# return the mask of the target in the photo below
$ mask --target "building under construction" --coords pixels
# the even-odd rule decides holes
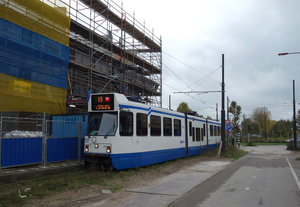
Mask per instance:
[[[138,99],[148,104],[161,107],[162,103],[162,38],[155,36],[153,31],[148,30],[145,25],[136,20],[134,15],[128,14],[122,7],[111,0],[9,0],[0,0],[0,17],[2,21],[1,45],[0,62],[3,66],[0,70],[0,87],[2,91],[0,95],[0,111],[22,111],[40,113],[44,112],[48,114],[81,113],[86,112],[87,108],[86,100],[89,92],[97,93],[118,92],[134,99]],[[48,109],[55,106],[55,110]]]
[[[93,87],[93,92],[117,92],[126,94],[126,96],[138,96],[138,98],[153,105],[161,106],[161,90],[162,56],[161,39],[157,37],[142,24],[135,19],[135,17],[130,15],[112,1],[104,0],[70,0],[69,4],[71,8],[70,41],[69,78],[70,83],[67,97],[69,102],[80,104],[80,100],[85,100],[87,96],[87,92]]]

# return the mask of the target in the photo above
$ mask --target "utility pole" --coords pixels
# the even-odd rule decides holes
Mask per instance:
[[[222,152],[225,152],[225,112],[224,108],[225,104],[225,90],[224,73],[224,54],[222,54],[222,85],[221,83],[222,87],[222,102],[221,119],[221,134],[222,148]]]
[[[296,130],[297,132],[296,123],[296,116],[295,101],[295,80],[293,80],[293,129],[294,145],[294,149],[297,149],[297,137]],[[284,53],[280,53],[278,54],[279,56],[293,54],[300,54],[300,52],[286,52]]]
[[[264,114],[265,128],[265,140],[267,140],[266,126],[266,114],[265,110],[267,109],[264,105]]]
[[[227,120],[229,120],[229,101],[230,103],[229,98],[227,95]],[[229,130],[227,130],[227,139],[229,145]]]
[[[218,122],[218,103],[216,103],[216,119]]]
[[[298,149],[297,148],[297,139],[296,130],[297,132],[296,125],[296,117],[295,102],[295,80],[293,80],[293,129],[294,145],[294,150]]]

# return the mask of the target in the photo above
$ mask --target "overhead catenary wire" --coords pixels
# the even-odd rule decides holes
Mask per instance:
[[[212,75],[221,68],[223,67],[221,66],[219,66],[219,67],[210,73],[209,72],[210,77]],[[205,77],[205,79],[199,84],[194,88],[196,88],[206,81],[209,77]],[[220,82],[219,84],[221,84]]]
[[[195,70],[200,73],[204,75],[206,77],[203,77],[199,80],[190,85],[189,85],[184,81],[173,71],[165,64],[163,62],[162,65],[166,68],[182,82],[187,86],[184,90],[188,88],[189,88],[193,91],[206,80],[209,78],[215,81],[214,79],[210,78],[210,76],[216,72],[216,71],[222,67],[223,66],[220,66],[214,70],[212,71],[207,75],[204,74],[181,61],[168,54],[169,56],[173,58],[192,69]],[[201,94],[198,94],[200,100],[197,99],[189,94],[185,94],[200,102],[203,104],[204,108],[212,108],[214,107],[210,106],[203,101],[202,100],[199,95]],[[190,87],[201,80],[203,79],[205,79],[193,89]],[[181,90],[178,90],[164,83],[162,84],[164,84],[171,88],[175,89],[175,90],[179,91]],[[219,84],[220,84],[217,80],[216,82]]]
[[[190,85],[189,85],[186,83],[173,71],[163,63],[161,64],[163,65],[169,70],[180,80],[187,86],[185,89],[181,90],[178,91],[182,91],[188,88],[189,88],[193,91],[194,90],[200,85],[206,81],[204,80],[207,80],[209,78],[214,81],[218,83],[219,84],[221,83],[215,80],[210,77],[211,76],[219,69],[223,66],[220,66],[216,69],[212,71],[208,74],[205,74],[199,71],[185,63],[177,58],[176,58],[173,56],[163,51],[163,53],[164,53],[174,59],[188,67],[205,76],[203,77],[199,80]],[[198,82],[203,79],[205,79],[193,89],[192,90],[191,86]]]
[[[203,79],[205,79],[195,87],[194,86],[194,90],[208,79],[209,78],[207,77],[212,75],[221,68],[221,66],[219,67],[213,71],[212,71],[208,74],[207,75],[207,76],[201,78],[195,82],[190,85],[191,86],[195,84]],[[182,90],[182,91],[186,90],[188,87],[187,87]]]
[[[284,107],[291,106],[294,104],[292,103],[281,103],[267,104],[263,103],[265,104],[261,103],[263,104],[248,105],[244,105],[243,108],[249,108],[247,107],[251,108],[256,107],[261,107],[262,105],[264,106],[268,106],[269,108]]]
[[[172,73],[180,80],[188,87],[192,90],[194,90],[186,83],[174,72],[168,67],[163,63],[162,64]]]
[[[204,103],[201,99],[199,100],[198,100],[194,97],[189,94],[184,94],[202,103],[205,109],[205,107]],[[189,86],[178,76],[171,70],[165,65],[166,68],[168,69],[177,77],[185,84],[190,88],[190,86]],[[164,83],[163,84],[168,86],[169,87],[178,91],[180,91]],[[193,90],[192,88],[191,90]]]
[[[169,54],[164,51],[161,52],[176,60],[184,65],[197,72],[203,75],[208,78],[209,78],[214,81],[218,83],[219,83],[219,82],[213,79],[208,75],[207,75],[192,67],[182,61],[177,58],[176,58],[173,56]],[[221,66],[218,68],[219,69]]]
[[[195,91],[195,89],[209,78],[214,81],[220,83],[209,77],[212,75],[221,68],[221,66],[212,71],[208,74],[206,75],[192,67],[175,57],[163,51],[163,53],[169,56],[179,62],[199,73],[203,74],[206,77],[203,77],[200,79],[189,85],[180,78],[177,74],[164,64],[163,65],[175,75],[179,80],[183,82],[186,86],[183,90],[178,90],[164,83],[163,84],[169,87],[178,91],[183,91],[189,88],[193,91]],[[259,104],[262,105],[266,105],[271,108],[287,107],[292,106],[292,103],[277,103],[273,104]],[[215,108],[211,106],[210,106],[204,102],[201,98],[199,93],[198,96],[199,100],[189,94],[183,93],[186,95],[202,103],[204,107],[205,108],[209,107],[210,108]],[[247,108],[252,106],[256,107],[255,106],[259,107],[259,105],[248,105],[243,107],[243,108]],[[200,81],[202,80],[204,80],[195,87],[193,87],[193,90],[191,87]]]
[[[189,94],[184,94],[186,95],[193,99],[194,99],[199,102],[203,104],[204,103],[206,103],[201,100],[196,99],[196,98]],[[164,85],[178,91],[179,90],[175,88],[171,86],[170,86],[167,84],[163,83],[163,85]],[[206,108],[205,105],[204,108]],[[201,99],[200,96],[199,98]],[[198,111],[200,110],[195,110]]]
[[[186,95],[193,99],[194,99],[199,102],[203,104],[204,108],[215,108],[209,105],[201,99],[200,94],[198,94],[198,98],[200,99],[198,99],[188,93],[183,93]],[[173,89],[174,90],[179,91],[179,90],[167,84],[164,83],[162,84]],[[200,110],[195,110],[198,111]],[[208,106],[205,106],[206,105]]]
[[[179,90],[175,88],[164,83],[162,84],[166,86],[167,86],[175,90]],[[202,101],[198,100],[194,97],[188,94],[184,94],[186,95],[200,102]]]

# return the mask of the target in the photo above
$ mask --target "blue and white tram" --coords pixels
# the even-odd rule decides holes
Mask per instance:
[[[108,94],[91,94],[88,104],[88,129],[85,138],[85,147],[84,152],[86,165],[93,163],[102,164],[110,164],[117,169],[122,169],[139,167],[199,154],[209,149],[215,148],[221,140],[220,134],[221,124],[216,121],[206,119],[202,117],[191,115],[150,106],[142,103],[130,101],[122,94],[112,93]]]

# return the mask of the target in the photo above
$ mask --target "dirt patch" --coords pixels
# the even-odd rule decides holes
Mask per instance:
[[[25,206],[90,206],[113,207],[121,206],[129,202],[136,193],[126,192],[126,189],[131,188],[138,188],[151,186],[156,184],[164,177],[180,170],[200,163],[206,161],[233,161],[230,159],[221,157],[213,158],[206,158],[199,157],[195,158],[192,158],[176,161],[166,163],[153,166],[149,166],[137,171],[133,170],[129,171],[112,172],[117,176],[113,176],[112,179],[107,181],[106,186],[95,184],[85,187],[80,187],[70,190],[66,190],[62,192],[48,196],[38,200],[31,200],[27,202]],[[107,190],[113,187],[117,189],[116,193],[105,194],[100,191],[102,190]],[[120,176],[120,174],[126,172],[126,176]]]

